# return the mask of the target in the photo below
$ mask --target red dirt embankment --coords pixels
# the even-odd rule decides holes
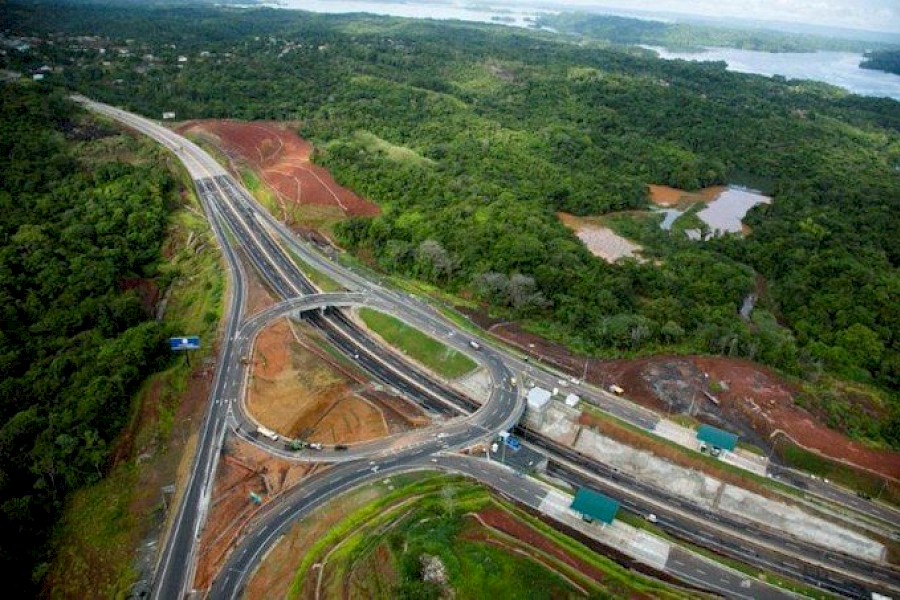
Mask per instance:
[[[228,121],[209,120],[188,122],[177,129],[182,133],[197,133],[215,138],[219,147],[232,159],[249,165],[273,191],[281,203],[337,207],[346,217],[365,216],[376,216],[380,212],[377,206],[360,198],[351,191],[338,185],[328,171],[311,163],[312,145],[302,139],[293,131],[278,123],[251,123]]]
[[[604,362],[600,367],[602,382],[616,382],[624,388],[629,398],[646,406],[665,411],[668,407],[660,397],[660,381],[666,368],[680,366],[696,373],[697,377],[683,376],[678,381],[692,391],[696,388],[698,403],[703,403],[707,409],[714,409],[730,423],[750,428],[765,441],[779,430],[802,446],[828,457],[854,465],[895,479],[900,477],[900,454],[869,449],[816,421],[812,415],[794,404],[795,390],[767,368],[746,360],[721,357],[656,357],[647,359]],[[705,398],[703,391],[708,389],[707,382],[723,382],[727,388],[713,394],[720,403],[715,407]]]
[[[900,453],[870,449],[831,429],[794,403],[796,390],[770,370],[751,361],[721,357],[682,357],[662,356],[642,359],[609,361],[579,357],[560,346],[523,330],[515,323],[492,323],[481,314],[475,312],[472,317],[478,324],[489,329],[493,335],[518,347],[540,361],[554,366],[574,376],[603,387],[615,383],[623,387],[628,399],[664,414],[676,414],[688,412],[706,422],[726,426],[752,441],[766,447],[774,433],[781,432],[798,444],[822,455],[894,479],[900,479]],[[710,386],[713,382],[725,384],[726,389],[713,392]],[[714,393],[718,406],[706,398],[703,391]]]

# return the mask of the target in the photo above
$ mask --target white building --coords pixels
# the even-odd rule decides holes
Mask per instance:
[[[565,403],[567,406],[574,407],[577,405],[581,398],[577,395],[569,392],[565,399]]]

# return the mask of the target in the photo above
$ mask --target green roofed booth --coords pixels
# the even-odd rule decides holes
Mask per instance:
[[[570,508],[574,511],[580,513],[585,521],[590,522],[597,520],[607,524],[611,524],[615,517],[619,507],[619,503],[603,494],[587,488],[580,488],[576,494]]]
[[[701,425],[697,431],[697,438],[701,443],[701,450],[703,450],[703,444],[717,451],[723,450],[731,452],[735,449],[738,439],[737,435],[709,425]]]

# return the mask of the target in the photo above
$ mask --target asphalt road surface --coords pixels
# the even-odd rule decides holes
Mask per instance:
[[[358,446],[339,459],[334,452],[328,459],[344,461],[289,494],[296,504],[277,503],[285,519],[271,518],[284,526],[317,502],[325,501],[339,491],[395,471],[420,467],[432,453],[459,448],[516,425],[524,406],[517,388],[510,383],[510,375],[525,372],[550,388],[558,374],[542,370],[509,351],[481,342],[481,350],[473,350],[466,335],[433,308],[408,295],[388,290],[366,276],[338,264],[295,236],[264,210],[210,157],[190,141],[153,122],[129,113],[80,98],[81,103],[156,139],[180,158],[195,181],[198,194],[227,260],[232,288],[209,410],[201,428],[198,453],[171,531],[164,545],[153,589],[153,598],[179,598],[189,591],[193,577],[194,543],[203,524],[219,452],[227,430],[249,437],[253,423],[241,409],[246,369],[240,360],[252,342],[251,330],[238,327],[246,297],[243,268],[231,244],[240,245],[252,266],[275,292],[297,307],[279,306],[289,312],[328,305],[327,295],[318,293],[282,248],[282,243],[315,268],[354,293],[331,297],[335,306],[359,303],[375,306],[444,341],[487,367],[495,384],[491,399],[479,407],[427,374],[417,371],[388,349],[381,348],[333,308],[307,311],[307,318],[341,349],[362,360],[361,366],[380,379],[434,406],[456,407],[460,417],[451,420],[438,431],[413,432],[403,439]],[[259,544],[234,554],[215,585],[217,597],[231,597],[241,591],[240,576],[273,539],[275,529],[255,529],[247,535]],[[620,398],[580,385],[578,393],[617,417],[649,430],[656,424],[657,415]],[[830,495],[870,515],[870,506],[825,483],[813,492]],[[737,582],[720,574],[718,583],[699,577],[686,558],[685,579],[719,589]],[[896,571],[877,564],[870,569],[895,583]],[[504,493],[514,494],[528,487],[524,480],[511,485]],[[728,594],[744,596],[744,580]],[[501,480],[485,481],[501,491],[505,486]],[[366,458],[377,462],[377,470],[364,463]],[[265,319],[249,324],[250,329],[264,325]],[[820,574],[816,581],[825,582],[830,575]],[[878,519],[892,514],[876,511]],[[232,560],[249,562],[232,566]],[[294,454],[298,460],[311,457]]]

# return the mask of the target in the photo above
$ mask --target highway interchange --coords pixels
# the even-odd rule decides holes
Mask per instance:
[[[477,351],[468,344],[471,338],[426,304],[380,285],[369,277],[346,268],[297,237],[258,205],[228,173],[197,145],[150,120],[76,96],[80,103],[156,140],[178,156],[190,174],[224,256],[231,280],[231,297],[223,322],[222,342],[208,410],[200,430],[198,451],[162,551],[153,584],[153,598],[179,598],[191,593],[198,540],[203,527],[219,455],[226,435],[237,435],[287,459],[334,463],[330,468],[264,506],[253,530],[246,533],[209,591],[212,598],[237,598],[260,558],[292,523],[340,492],[402,471],[439,469],[471,476],[518,502],[537,508],[546,489],[526,478],[512,477],[507,467],[450,452],[495,438],[497,432],[514,429],[524,412],[524,400],[511,377],[527,370],[539,385],[552,387],[558,376],[506,350],[482,343]],[[254,437],[256,423],[243,407],[249,367],[240,359],[251,355],[256,334],[269,323],[286,316],[305,319],[329,341],[371,375],[428,408],[448,416],[440,426],[336,450],[292,452],[280,443]],[[659,526],[670,534],[750,564],[848,597],[870,597],[870,590],[900,593],[900,573],[890,565],[874,563],[805,543],[784,534],[710,512],[611,470],[606,466],[534,434],[523,432],[530,443],[550,458],[550,473],[577,486],[586,484],[621,499],[625,509],[642,515],[652,511],[661,516]],[[382,347],[342,313],[342,307],[367,305],[395,316],[477,360],[489,373],[494,384],[492,397],[481,405]],[[786,597],[784,592],[711,563],[676,548],[664,571],[691,585],[732,597]],[[797,483],[818,496],[831,499],[886,524],[886,531],[897,533],[898,514],[820,482],[813,490],[804,477],[782,470],[781,480]],[[577,391],[602,409],[640,427],[651,429],[658,417],[651,412],[583,385]],[[257,315],[246,316],[246,274],[236,246],[281,302]],[[312,286],[285,248],[350,291],[325,295]]]

